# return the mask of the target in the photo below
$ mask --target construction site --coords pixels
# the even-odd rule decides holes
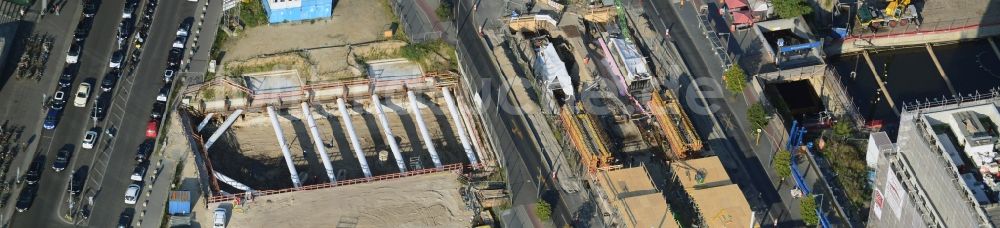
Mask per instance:
[[[749,206],[739,187],[730,183],[726,171],[712,152],[706,150],[685,109],[677,99],[674,92],[660,83],[675,76],[666,67],[653,64],[641,39],[636,39],[633,22],[624,11],[620,1],[609,5],[598,3],[558,16],[539,14],[513,15],[505,18],[504,45],[493,48],[498,53],[501,69],[508,75],[522,75],[532,84],[543,112],[554,116],[549,122],[563,147],[569,149],[566,156],[578,161],[575,169],[587,174],[587,182],[600,198],[598,202],[608,225],[628,227],[682,227],[707,225],[713,227],[745,227],[750,220]],[[712,187],[725,185],[725,189],[710,193],[692,186],[705,184],[704,177],[720,178]],[[729,194],[732,198],[717,200],[707,198],[711,194]],[[706,159],[714,162],[708,169],[697,163],[687,164]],[[663,189],[686,193],[681,197],[664,193]],[[683,169],[672,168],[669,164],[681,164]]]

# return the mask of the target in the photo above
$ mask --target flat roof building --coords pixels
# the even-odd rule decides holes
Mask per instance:
[[[872,181],[873,194],[868,223],[869,227],[994,227],[1000,220],[1000,206],[998,196],[1000,191],[998,161],[995,150],[997,126],[1000,116],[997,107],[999,100],[994,93],[974,99],[963,98],[941,102],[931,105],[925,104],[903,107],[896,144],[886,143],[889,137],[884,133],[873,133],[869,141],[867,160],[875,175]]]
[[[656,188],[644,166],[610,170],[599,171],[597,180],[606,196],[608,202],[613,210],[614,223],[619,223],[625,227],[635,228],[658,227],[679,227],[662,193]]]
[[[748,202],[742,191],[737,185],[733,184],[727,172],[718,157],[708,157],[696,159],[671,162],[670,169],[691,198],[702,218],[705,227],[754,227],[751,218],[752,212]]]

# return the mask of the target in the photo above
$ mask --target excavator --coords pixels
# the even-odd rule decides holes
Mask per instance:
[[[916,7],[911,4],[911,0],[887,0],[885,8],[878,8],[873,5],[867,5],[863,3],[859,4],[858,20],[862,26],[874,29],[887,26],[889,27],[904,26],[912,22],[919,26],[919,16]]]

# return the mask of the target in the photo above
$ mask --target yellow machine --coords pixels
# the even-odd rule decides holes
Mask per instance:
[[[862,26],[881,27],[895,27],[900,25],[904,26],[911,22],[917,24],[919,23],[918,14],[915,6],[911,4],[911,0],[886,0],[887,4],[885,8],[881,9],[871,6],[861,5],[857,16],[859,21]]]

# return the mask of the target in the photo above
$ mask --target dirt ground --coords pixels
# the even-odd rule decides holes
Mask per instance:
[[[377,182],[298,192],[285,193],[257,198],[252,202],[245,203],[242,209],[231,209],[228,227],[401,227],[470,227],[472,212],[467,209],[458,190],[462,187],[455,174],[446,172],[414,176]],[[198,216],[199,224],[210,224],[210,216]],[[232,208],[231,204],[223,203],[223,208]],[[208,207],[213,210],[219,204],[213,204]]]
[[[218,146],[214,146],[209,150],[215,169],[256,189],[277,189],[291,187],[287,168],[268,116],[264,113],[247,113],[244,118],[235,122],[230,133],[219,139]],[[313,115],[337,175],[340,180],[364,177],[350,143],[338,109],[334,103],[313,107]],[[278,111],[283,133],[293,155],[293,159],[300,176],[306,178],[304,184],[325,183],[325,171],[308,132],[308,126],[301,109],[297,107]],[[378,151],[390,151],[373,106],[366,100],[354,100],[351,117],[373,176],[400,172],[390,152],[386,162],[378,161]],[[443,99],[433,97],[433,102],[426,97],[418,96],[423,118],[428,127],[434,143],[443,164],[450,164],[467,162]],[[421,139],[416,123],[408,112],[409,102],[402,98],[383,99],[383,108],[390,123],[392,131],[398,142],[406,164],[410,164],[410,158],[419,156],[423,168],[433,167],[433,163]],[[210,134],[214,129],[203,131],[203,134]]]
[[[383,32],[386,26],[393,22],[391,16],[387,14],[380,1],[362,0],[341,0],[336,3],[332,17],[329,19],[312,22],[287,23],[255,27],[246,30],[237,38],[227,42],[224,46],[226,53],[222,62],[246,59],[259,55],[301,49],[366,42],[383,39]]]

